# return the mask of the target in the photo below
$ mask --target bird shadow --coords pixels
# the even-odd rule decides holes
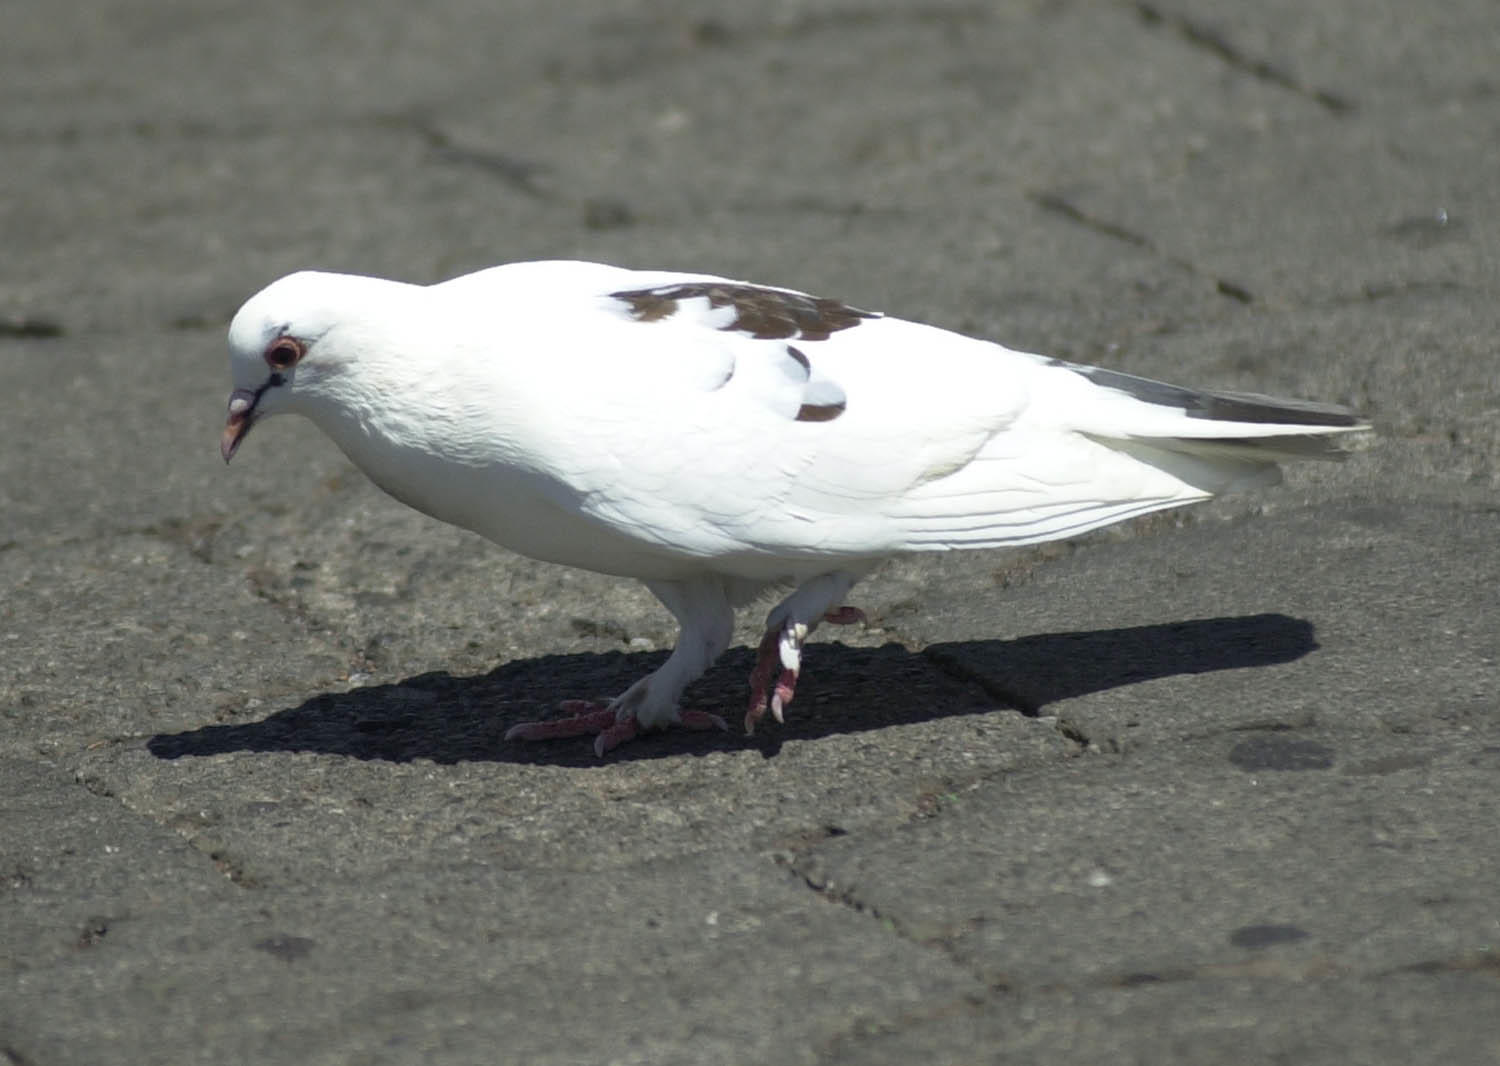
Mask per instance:
[[[804,675],[784,726],[765,719],[754,736],[745,736],[740,723],[752,653],[736,648],[686,693],[684,708],[718,711],[731,723],[729,733],[695,733],[677,729],[650,735],[610,753],[610,762],[747,749],[772,757],[784,742],[1008,708],[1033,717],[1060,700],[1158,678],[1287,663],[1317,649],[1312,623],[1275,613],[1090,631],[1035,635],[1016,639],[938,643],[915,653],[893,642],[877,648],[815,643],[804,653]],[[462,678],[436,671],[393,682],[320,695],[256,721],[218,724],[150,738],[146,748],[162,760],[246,751],[320,753],[396,762],[427,759],[440,763],[485,761],[572,766],[600,766],[587,739],[527,744],[502,739],[515,722],[552,717],[559,697],[594,697],[620,691],[665,660],[665,652],[547,655],[508,663],[486,674]]]

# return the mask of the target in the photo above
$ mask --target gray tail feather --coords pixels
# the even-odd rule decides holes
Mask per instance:
[[[1315,427],[1324,427],[1329,430],[1350,430],[1362,427],[1365,423],[1353,409],[1338,405],[1275,397],[1252,393],[1189,389],[1108,369],[1054,361],[1053,365],[1065,366],[1102,387],[1122,392],[1145,403],[1179,409],[1190,417],[1216,421]]]

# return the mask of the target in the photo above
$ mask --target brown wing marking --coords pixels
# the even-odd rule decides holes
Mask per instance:
[[[827,339],[832,333],[854,327],[864,320],[878,318],[878,314],[849,306],[833,300],[751,285],[720,282],[686,282],[656,288],[615,292],[611,296],[628,304],[633,319],[643,322],[656,322],[674,315],[683,300],[706,298],[711,308],[733,307],[736,316],[723,329],[747,334],[758,339],[800,339],[810,341]]]
[[[795,417],[795,421],[808,422],[824,422],[833,420],[840,416],[846,408],[846,402],[840,401],[835,403],[817,404],[802,404]]]

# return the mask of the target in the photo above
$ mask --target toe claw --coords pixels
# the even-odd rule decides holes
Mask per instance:
[[[785,707],[794,700],[796,684],[799,676],[799,670],[787,669],[782,671],[775,685],[771,700],[771,705],[774,716],[778,722],[784,722],[783,714]]]
[[[595,738],[594,749],[597,757],[602,758],[611,750],[623,743],[634,738],[638,732],[637,720],[632,716],[616,723],[608,728],[601,730]]]
[[[708,712],[700,711],[682,711],[680,717],[679,724],[688,729],[699,730],[717,729],[721,731],[727,731],[727,724],[722,717]]]

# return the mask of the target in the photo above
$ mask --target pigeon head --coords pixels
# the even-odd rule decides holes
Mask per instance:
[[[359,317],[358,309],[371,301],[370,287],[389,283],[355,276],[306,271],[283,277],[249,299],[234,316],[228,336],[232,385],[226,422],[221,438],[221,455],[227,464],[255,423],[271,415],[291,412],[312,413],[308,403],[328,394],[331,381],[350,367],[353,349],[342,327]]]

